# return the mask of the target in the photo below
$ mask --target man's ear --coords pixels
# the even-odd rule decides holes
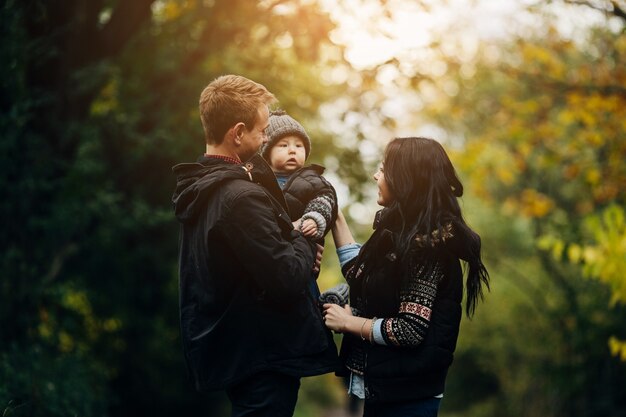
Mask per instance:
[[[232,135],[234,142],[236,145],[240,145],[243,137],[244,131],[246,128],[244,123],[243,122],[239,122],[231,128]]]

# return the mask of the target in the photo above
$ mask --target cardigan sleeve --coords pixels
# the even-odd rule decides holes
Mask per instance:
[[[437,295],[437,286],[443,276],[443,272],[439,263],[429,264],[417,264],[410,269],[410,277],[400,289],[400,306],[397,316],[383,319],[376,324],[380,327],[380,337],[373,340],[379,344],[402,346],[417,346],[422,342],[429,327],[432,309]]]

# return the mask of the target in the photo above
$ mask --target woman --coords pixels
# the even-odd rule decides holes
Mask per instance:
[[[462,314],[463,276],[460,259],[467,263],[466,292],[466,315],[471,318],[484,286],[489,287],[489,278],[480,256],[480,238],[464,221],[457,199],[463,195],[463,187],[443,147],[432,139],[412,137],[394,139],[387,145],[382,165],[374,177],[378,185],[378,204],[384,207],[376,216],[372,235],[362,248],[354,241],[342,214],[337,221],[333,233],[343,273],[350,287],[350,306],[341,307],[335,304],[324,304],[324,320],[330,329],[344,334],[341,350],[345,376],[349,378],[349,393],[365,399],[364,417],[395,416],[436,416],[443,393],[446,375],[453,358]]]

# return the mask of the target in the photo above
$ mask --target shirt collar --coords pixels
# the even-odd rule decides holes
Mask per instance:
[[[230,157],[229,156],[212,154],[207,154],[205,153],[204,157],[219,159],[231,164],[241,165],[242,164],[241,160]]]

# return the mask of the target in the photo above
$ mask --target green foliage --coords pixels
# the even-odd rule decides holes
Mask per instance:
[[[606,342],[611,334],[623,334],[623,312],[607,310],[606,305],[609,298],[609,291],[598,282],[584,279],[572,280],[572,293],[576,294],[576,311],[571,311],[561,284],[548,275],[541,260],[535,254],[535,245],[529,220],[512,218],[499,212],[497,208],[471,198],[466,198],[465,207],[470,222],[482,236],[486,264],[492,277],[491,290],[473,318],[462,323],[455,361],[450,370],[442,410],[444,416],[471,415],[475,417],[500,415],[529,416],[541,414],[559,415],[565,410],[572,415],[582,410],[580,415],[616,415],[622,401],[618,394],[626,381],[623,370],[617,359],[611,357]],[[590,385],[589,380],[607,381],[600,386]],[[604,391],[607,383],[613,388]],[[570,272],[576,272],[576,267],[572,266]],[[592,397],[586,398],[588,392]]]
[[[604,210],[600,215],[591,216],[586,223],[586,228],[591,235],[593,244],[581,248],[581,257],[584,264],[584,272],[587,276],[598,279],[610,286],[612,293],[612,303],[618,302],[626,303],[626,281],[622,275],[626,269],[626,222],[624,210],[618,206],[613,205]],[[570,261],[576,261],[576,247],[572,247],[570,254]]]
[[[170,208],[174,163],[193,160],[204,149],[196,102],[203,86],[222,73],[239,73],[265,84],[281,100],[279,105],[303,123],[314,139],[311,162],[323,163],[350,188],[350,204],[365,201],[373,160],[362,160],[364,147],[378,149],[382,141],[367,128],[394,129],[395,121],[383,109],[387,94],[379,88],[380,73],[397,68],[396,88],[421,95],[420,119],[446,129],[450,143],[462,138],[452,156],[468,190],[463,212],[483,238],[484,257],[493,278],[492,290],[472,321],[465,320],[441,415],[503,416],[622,416],[625,379],[624,287],[625,127],[626,37],[606,24],[575,42],[563,38],[547,24],[544,31],[499,47],[497,60],[492,46],[480,48],[477,61],[462,62],[432,44],[449,71],[439,78],[398,59],[358,72],[344,62],[342,48],[329,41],[333,23],[315,2],[222,0],[135,0],[131,2],[10,0],[0,5],[0,212],[3,224],[0,230],[0,404],[4,416],[229,415],[223,393],[197,394],[186,382],[178,332],[176,265],[178,229]],[[325,408],[343,407],[345,389],[333,375],[304,379],[296,414],[303,417],[321,415]],[[342,280],[330,241],[319,282],[323,290]],[[323,103],[333,103],[332,116],[346,128],[340,135],[316,116]],[[370,219],[358,218],[360,242],[370,234]],[[338,85],[332,84],[329,69],[346,72]],[[606,11],[620,18],[620,9],[615,1]]]
[[[459,341],[460,361],[464,360],[465,345],[494,358],[488,366],[488,375],[498,381],[492,396],[476,404],[476,415],[498,415],[497,410],[506,410],[505,415],[618,415],[623,402],[618,393],[626,389],[625,366],[610,354],[622,352],[624,310],[610,301],[619,299],[624,282],[623,211],[626,204],[623,130],[623,111],[626,107],[624,89],[624,36],[603,28],[592,30],[584,43],[563,39],[555,29],[547,25],[544,30],[501,47],[496,60],[486,47],[471,64],[474,76],[467,78],[460,72],[451,72],[434,83],[443,91],[426,111],[431,119],[447,129],[451,137],[465,137],[464,148],[454,157],[466,180],[467,187],[487,204],[492,227],[483,229],[484,248],[494,280],[493,291],[476,322],[491,312],[493,318],[468,341]],[[509,237],[525,244],[522,250],[513,250],[506,236],[492,230],[510,231]],[[458,94],[446,95],[443,86],[453,81],[459,87]],[[516,231],[497,222],[498,218],[526,226]],[[503,287],[514,285],[520,292],[516,294],[502,293]],[[609,286],[584,278],[595,277]],[[471,346],[475,339],[480,341],[480,346]],[[609,391],[596,388],[612,386]]]
[[[178,227],[172,213],[170,200],[175,181],[170,169],[175,163],[194,160],[205,149],[197,109],[199,91],[215,77],[224,73],[240,73],[264,84],[282,99],[280,105],[308,124],[318,105],[341,90],[321,86],[317,66],[324,61],[320,50],[333,48],[327,37],[333,23],[313,4],[300,5],[297,1],[252,3],[240,0],[205,2],[139,0],[131,2],[49,2],[34,0],[4,2],[0,8],[0,55],[3,59],[0,125],[0,189],[5,197],[0,205],[3,226],[0,230],[2,277],[0,287],[1,376],[0,399],[5,415],[174,415],[226,413],[223,394],[195,394],[186,381],[178,332],[177,245]],[[316,148],[316,157],[323,159],[325,147]]]
[[[108,391],[105,382],[103,369],[99,369],[80,355],[68,355],[50,356],[49,350],[40,345],[26,348],[11,347],[0,354],[0,378],[3,382],[0,386],[0,407],[3,416],[33,416],[104,415],[107,403],[106,399]]]

